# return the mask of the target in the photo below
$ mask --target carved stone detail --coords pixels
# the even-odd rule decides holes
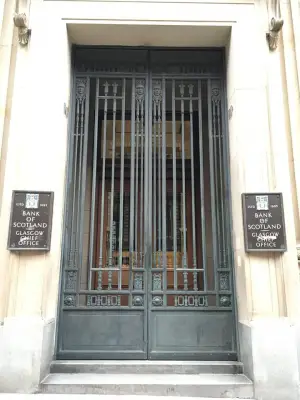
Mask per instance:
[[[27,17],[25,13],[15,13],[14,18],[13,16],[14,24],[18,29],[18,37],[19,43],[21,46],[25,46],[28,44],[31,32],[32,31],[28,28]]]
[[[269,47],[269,49],[273,51],[277,48],[279,36],[279,32],[281,31],[284,21],[281,17],[279,0],[269,0],[268,4],[270,20],[269,26],[269,30],[266,35]]]

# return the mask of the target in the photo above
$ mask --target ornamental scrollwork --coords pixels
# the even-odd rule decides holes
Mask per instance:
[[[13,18],[14,24],[18,29],[18,39],[19,43],[21,46],[25,46],[28,44],[31,33],[31,29],[28,28],[28,26],[27,17],[25,13],[15,13]]]
[[[280,0],[268,0],[269,21],[269,30],[266,35],[269,47],[269,49],[273,51],[277,48],[278,44],[279,34],[282,28],[284,22],[282,18],[281,19],[280,4]]]
[[[161,102],[162,100],[162,86],[160,81],[154,81],[153,84],[152,97],[153,95],[153,102],[156,103],[156,104]]]
[[[140,103],[144,101],[145,93],[145,82],[142,80],[138,80],[136,83],[135,92],[136,100],[139,104]]]
[[[221,95],[220,88],[218,87],[213,87],[211,91],[212,95],[212,97],[211,98],[214,105],[218,105],[220,101],[221,97]]]
[[[68,307],[74,307],[76,302],[75,300],[75,296],[73,295],[68,295],[64,297],[64,305]]]
[[[220,306],[223,307],[230,307],[231,305],[231,300],[229,296],[222,295],[224,296],[221,296],[219,300],[220,302]]]
[[[86,96],[87,79],[78,79],[76,82],[76,101],[77,99],[80,103],[85,100]]]
[[[229,277],[229,273],[227,272],[220,272],[219,277],[219,284],[220,290],[230,290]]]

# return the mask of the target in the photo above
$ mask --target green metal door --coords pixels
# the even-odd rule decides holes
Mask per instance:
[[[235,326],[233,308],[232,278],[227,149],[222,72],[222,51],[119,49],[95,49],[77,48],[74,53],[74,101],[69,142],[69,159],[64,244],[62,291],[57,354],[57,358],[108,359],[236,359]]]

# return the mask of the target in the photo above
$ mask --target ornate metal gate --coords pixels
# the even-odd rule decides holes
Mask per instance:
[[[61,304],[57,358],[132,359],[236,359],[231,268],[231,242],[228,192],[228,169],[222,74],[222,51],[111,49],[97,49],[77,48],[74,53],[75,85],[69,144],[69,158]]]

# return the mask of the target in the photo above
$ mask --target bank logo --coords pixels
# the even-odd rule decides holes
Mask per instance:
[[[39,194],[33,194],[27,193],[26,195],[26,199],[25,208],[28,209],[37,209],[39,205]]]
[[[269,201],[268,196],[256,196],[256,209],[259,210],[269,210]]]

